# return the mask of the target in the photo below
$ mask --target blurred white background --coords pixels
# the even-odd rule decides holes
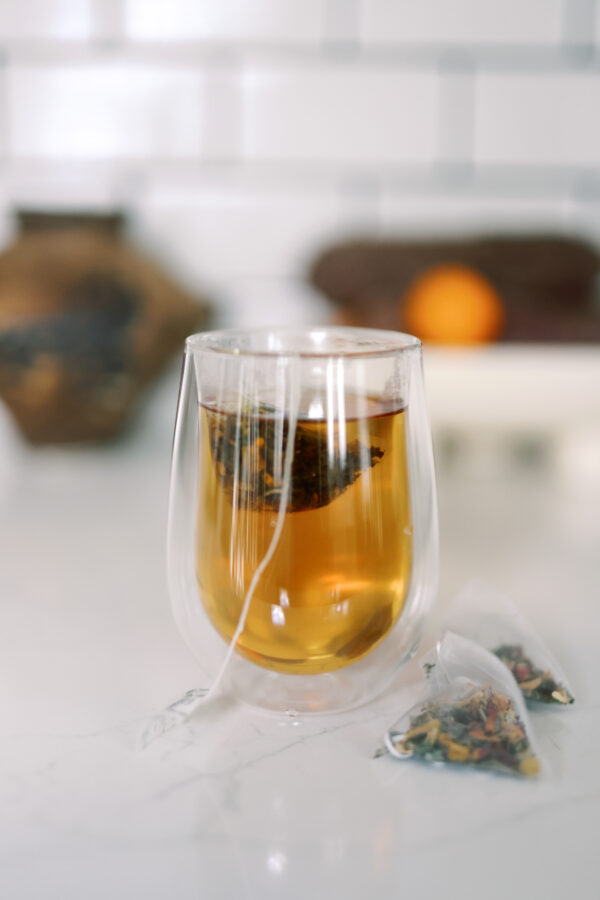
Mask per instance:
[[[200,676],[171,619],[164,568],[169,469],[179,361],[151,388],[121,439],[103,444],[31,447],[0,403],[0,737],[0,895],[11,900],[310,896],[335,883],[331,896],[396,895],[400,883],[421,899],[439,872],[445,897],[506,897],[519,885],[524,896],[562,898],[574,883],[587,900],[597,887],[599,651],[600,344],[554,347],[503,344],[466,349],[425,347],[425,371],[437,463],[441,553],[440,606],[475,574],[507,592],[521,606],[572,676],[577,702],[550,751],[560,764],[534,795],[475,785],[471,799],[464,779],[452,804],[443,788],[363,780],[375,736],[347,739],[326,730],[315,747],[297,741],[297,756],[265,751],[261,766],[229,767],[227,748],[240,760],[248,753],[237,725],[205,732],[171,745],[158,765],[132,754],[122,735],[195,684]],[[0,253],[15,235],[14,209],[128,211],[128,236],[195,293],[206,292],[216,307],[215,325],[276,325],[327,321],[333,311],[306,281],[307,266],[326,243],[352,235],[455,236],[493,231],[550,232],[600,241],[600,0],[0,0]],[[452,837],[417,846],[411,836],[434,829],[443,806]],[[308,802],[318,790],[326,816]],[[288,859],[288,871],[273,869],[272,860]],[[259,731],[251,746],[269,747]]]
[[[0,7],[0,244],[11,239],[13,206],[102,209],[125,203],[132,213],[132,235],[194,289],[206,287],[218,297],[220,322],[244,324],[320,321],[326,314],[322,301],[301,280],[307,264],[325,240],[352,234],[451,234],[496,228],[543,229],[600,239],[600,7],[598,0],[418,0],[29,0],[2,0]]]

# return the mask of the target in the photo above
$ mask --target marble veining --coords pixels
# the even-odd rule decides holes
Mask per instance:
[[[367,706],[338,717],[290,719],[257,712],[224,695],[140,752],[135,747],[141,726],[156,712],[199,682],[199,671],[172,624],[164,578],[164,519],[172,411],[169,403],[156,403],[136,434],[111,448],[78,456],[67,450],[23,452],[0,507],[0,590],[5,618],[0,634],[0,863],[2,900],[99,900],[127,898],[194,900],[339,898],[358,900],[373,895],[499,900],[564,900],[577,885],[578,900],[596,900],[600,895],[597,843],[600,826],[600,652],[599,484],[566,482],[550,471],[474,478],[464,471],[440,475],[442,577],[439,603],[427,642],[431,640],[446,604],[468,577],[479,574],[512,596],[562,661],[577,697],[573,709],[543,710],[532,719],[547,773],[536,783],[373,757],[384,731],[417,696],[419,671],[414,659],[384,694]]]

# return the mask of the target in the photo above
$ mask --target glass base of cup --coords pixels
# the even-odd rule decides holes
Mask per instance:
[[[361,705],[377,696],[386,689],[400,668],[408,662],[417,650],[420,640],[420,636],[396,654],[383,660],[377,649],[366,657],[344,668],[332,672],[314,675],[294,675],[278,673],[260,668],[238,656],[231,661],[227,681],[229,686],[237,698],[248,705],[264,710],[289,715],[321,715],[343,712]]]

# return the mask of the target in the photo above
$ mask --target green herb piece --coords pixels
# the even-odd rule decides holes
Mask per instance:
[[[574,702],[574,698],[565,687],[557,682],[553,677],[550,671],[544,671],[536,667],[529,658],[525,656],[521,645],[504,644],[500,646],[493,651],[498,658],[509,668],[518,684],[526,700],[548,703],[570,704]]]
[[[540,770],[540,762],[533,752],[523,724],[515,710],[512,699],[500,691],[494,691],[489,684],[472,691],[467,697],[459,701],[443,702],[429,702],[418,715],[411,717],[409,730],[402,734],[392,733],[390,737],[395,752],[400,756],[416,758],[434,762],[448,762],[495,770],[526,777],[537,775]]]
[[[283,484],[283,464],[289,427],[288,420],[276,416],[273,407],[262,406],[242,410],[242,414],[206,409],[211,451],[219,479],[227,494],[243,508],[254,510],[278,510]],[[367,470],[377,464],[385,454],[377,446],[367,446],[358,440],[348,441],[344,454],[340,453],[339,440],[334,436],[333,449],[326,422],[299,422],[296,427],[290,496],[287,512],[298,512],[326,506],[339,496]]]

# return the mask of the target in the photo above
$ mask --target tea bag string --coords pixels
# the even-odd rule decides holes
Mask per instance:
[[[267,550],[255,571],[245,596],[237,626],[230,641],[223,661],[212,684],[207,688],[196,688],[190,690],[160,713],[152,718],[142,731],[138,741],[138,749],[142,750],[169,730],[185,722],[198,707],[210,701],[218,692],[233,655],[237,643],[244,629],[252,597],[260,580],[276,551],[283,530],[287,508],[291,495],[291,475],[294,453],[294,448],[299,408],[299,382],[298,359],[292,356],[289,360],[290,390],[287,440],[284,458],[282,488],[276,522],[273,534]]]
[[[271,561],[277,548],[283,530],[287,507],[291,493],[291,471],[293,462],[295,438],[297,423],[299,397],[296,360],[292,359],[290,370],[290,411],[288,421],[288,434],[284,460],[282,488],[275,528],[270,542],[266,552],[255,571],[246,594],[236,629],[229,644],[227,652],[216,678],[206,696],[207,698],[218,689],[229,664],[239,638],[243,631],[252,597],[265,570]]]

